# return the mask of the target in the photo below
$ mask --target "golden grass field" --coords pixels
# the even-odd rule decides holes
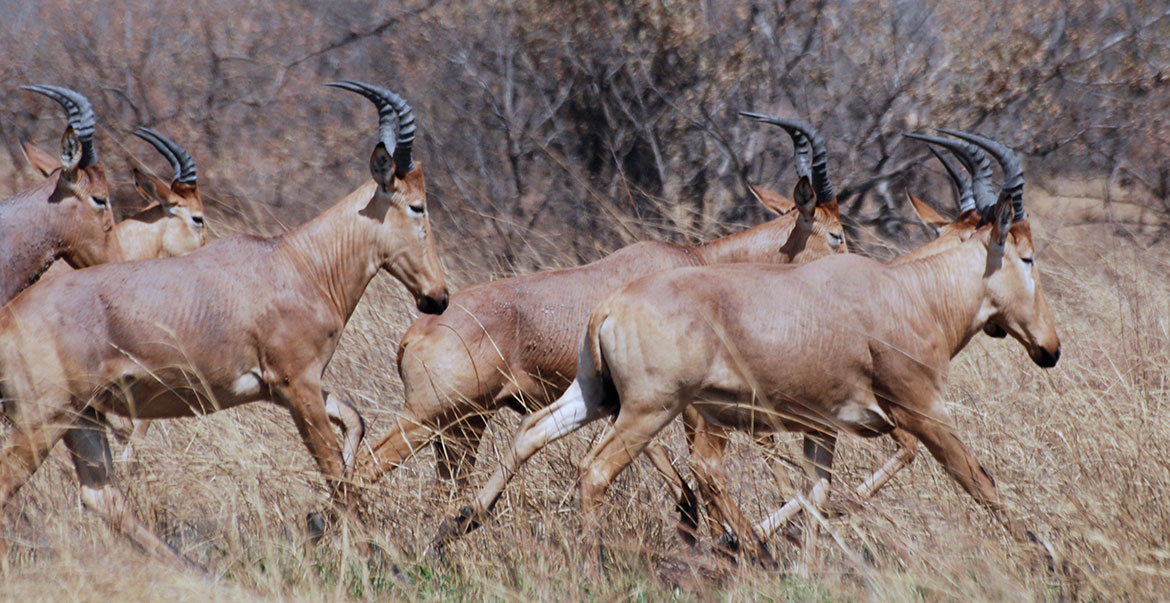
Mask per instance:
[[[601,581],[592,577],[580,546],[581,528],[576,512],[576,463],[601,429],[596,426],[551,447],[525,467],[500,502],[494,520],[450,548],[445,564],[421,556],[436,527],[470,495],[436,479],[429,448],[366,494],[371,537],[387,554],[374,562],[340,533],[313,547],[305,543],[304,515],[327,506],[324,485],[284,410],[259,404],[202,418],[159,423],[139,446],[140,468],[119,467],[119,479],[139,516],[213,573],[210,579],[176,572],[138,552],[80,506],[72,467],[61,446],[16,498],[5,521],[15,543],[0,586],[0,597],[15,600],[241,600],[271,598],[302,600],[365,598],[445,599],[1012,600],[1037,599],[1153,600],[1166,598],[1170,589],[1170,409],[1170,244],[1148,246],[1147,217],[1127,215],[1110,223],[1094,196],[1061,199],[1030,185],[1028,197],[1038,247],[1037,262],[1062,337],[1063,357],[1055,369],[1035,368],[1017,342],[977,337],[954,362],[946,396],[962,437],[997,481],[1008,504],[1037,528],[1071,569],[1070,576],[1051,573],[952,482],[925,452],[860,512],[831,520],[808,556],[782,541],[771,545],[784,570],[729,565],[710,551],[710,536],[695,550],[675,536],[673,504],[650,464],[639,460],[611,488],[603,524],[611,560]],[[368,442],[377,441],[402,405],[395,362],[396,344],[415,312],[401,287],[387,275],[379,275],[357,309],[326,375],[326,385],[355,402],[369,422]],[[736,496],[751,517],[759,518],[783,501],[761,447],[737,435],[728,463]],[[892,442],[844,436],[838,444],[836,501],[893,451]],[[480,485],[518,420],[506,411],[490,430],[473,484]],[[437,235],[448,266],[474,266],[455,257],[477,252],[470,243],[446,240],[441,229]],[[482,279],[472,268],[459,268],[449,275],[455,287]],[[667,433],[669,447],[685,459],[681,430],[676,424]],[[776,453],[798,459],[798,439],[784,436]],[[535,265],[565,266],[564,258],[532,258]],[[394,579],[391,561],[410,579]]]

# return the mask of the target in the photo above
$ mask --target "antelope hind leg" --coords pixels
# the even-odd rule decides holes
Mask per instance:
[[[477,450],[487,426],[488,416],[476,413],[465,417],[446,427],[432,443],[436,458],[436,470],[440,478],[453,481],[458,489],[466,487],[470,474],[474,467],[477,457]]]
[[[7,504],[28,479],[32,476],[47,457],[53,447],[67,431],[74,420],[69,416],[70,410],[39,418],[34,422],[13,412],[9,406],[5,409],[13,421],[15,427],[9,433],[0,453],[0,521],[4,521]],[[8,550],[7,542],[0,531],[0,564],[7,568]],[[61,406],[67,408],[68,402],[64,401]],[[49,401],[45,407],[53,402]]]
[[[150,555],[181,568],[206,573],[203,568],[187,559],[148,528],[133,514],[119,489],[112,482],[112,458],[104,424],[95,411],[88,408],[74,426],[65,433],[64,438],[72,457],[81,490],[81,499],[86,507],[100,516],[114,529],[128,538]]]
[[[521,465],[543,447],[610,413],[603,400],[591,399],[597,397],[584,395],[579,381],[575,379],[564,394],[552,404],[526,417],[521,423],[509,447],[504,451],[500,465],[474,499],[472,505],[462,508],[457,515],[442,522],[432,543],[431,550],[438,554],[445,545],[479,526],[485,519],[509,482]]]
[[[602,553],[598,512],[609,485],[643,450],[646,446],[680,411],[663,404],[655,412],[643,413],[620,412],[613,426],[597,445],[587,454],[580,464],[580,499],[590,557],[602,562]]]
[[[679,535],[689,546],[696,546],[698,542],[699,500],[693,489],[688,485],[672,462],[668,453],[659,441],[653,440],[646,446],[645,453],[653,466],[666,481],[676,501],[676,509],[679,514],[679,521],[677,525]]]

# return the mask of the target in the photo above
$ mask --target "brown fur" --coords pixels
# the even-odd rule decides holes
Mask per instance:
[[[817,205],[807,181],[797,186],[795,203],[768,191],[752,190],[763,204],[782,215],[766,223],[708,243],[687,246],[661,242],[641,242],[585,266],[539,273],[474,285],[454,294],[450,309],[441,316],[421,316],[405,334],[399,348],[399,369],[405,388],[404,412],[394,428],[372,447],[373,454],[359,459],[356,477],[367,484],[409,459],[417,450],[440,435],[444,438],[436,443],[440,473],[463,481],[490,416],[506,406],[524,414],[544,407],[561,394],[576,374],[576,347],[582,336],[588,313],[607,292],[644,275],[676,267],[736,262],[801,263],[846,249],[835,200]],[[662,472],[677,476],[664,452],[656,451],[655,464]],[[676,478],[676,494],[683,497],[681,478]]]
[[[393,176],[393,161],[380,143],[369,162],[374,179],[316,218],[289,233],[271,238],[240,237],[221,239],[183,257],[110,264],[62,275],[25,292],[0,312],[0,385],[6,400],[5,413],[16,427],[0,453],[0,511],[63,436],[74,453],[84,501],[147,551],[180,564],[182,558],[125,511],[120,492],[109,481],[109,452],[103,431],[84,428],[106,413],[145,418],[192,416],[263,399],[286,407],[334,493],[341,489],[343,459],[327,415],[320,380],[345,325],[366,286],[380,268],[389,272],[414,294],[421,308],[440,311],[446,306],[446,285],[425,214],[425,185],[420,165],[401,179]]]
[[[817,435],[817,444],[805,448],[817,472],[813,500],[822,499],[835,434],[842,429],[870,437],[899,427],[919,439],[965,489],[1000,518],[1013,536],[1023,541],[1030,537],[1019,521],[1005,513],[994,484],[955,434],[941,396],[949,362],[986,323],[997,324],[1022,343],[1038,365],[1051,366],[1059,357],[1059,341],[1041,288],[1031,271],[1032,241],[1027,221],[1011,224],[1011,203],[1005,199],[996,209],[996,221],[948,249],[890,266],[853,255],[836,256],[796,268],[749,265],[680,269],[644,277],[610,294],[592,313],[579,358],[578,379],[558,401],[525,419],[498,469],[478,495],[469,513],[440,527],[440,543],[482,520],[519,466],[544,445],[618,409],[615,425],[581,463],[582,511],[592,517],[610,483],[674,417],[692,404],[707,422],[754,433],[791,429]]]
[[[57,258],[62,258],[72,267],[83,267],[99,264],[121,256],[119,242],[113,231],[114,224],[109,200],[109,189],[105,173],[101,163],[79,169],[80,143],[70,126],[62,138],[62,156],[45,181],[0,202],[0,303],[6,303],[23,290],[35,283]]]

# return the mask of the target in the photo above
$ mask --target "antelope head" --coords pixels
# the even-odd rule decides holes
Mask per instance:
[[[48,171],[50,179],[56,178],[49,202],[57,206],[57,215],[61,217],[59,231],[64,247],[61,256],[74,268],[86,267],[121,257],[117,239],[112,232],[114,221],[109,201],[109,187],[104,168],[98,160],[93,138],[96,122],[91,103],[82,95],[70,89],[46,85],[23,86],[24,89],[50,97],[65,109],[70,124],[62,137],[59,164]],[[42,172],[49,164],[45,162],[46,153],[39,153],[35,160],[30,154],[30,159]]]
[[[133,177],[136,189],[143,198],[157,205],[166,223],[161,235],[159,255],[166,257],[174,257],[186,254],[204,245],[206,241],[203,207],[197,184],[197,170],[195,162],[188,153],[171,139],[152,129],[141,127],[132,133],[149,143],[168,160],[173,170],[172,182],[168,185],[165,181],[134,168]],[[124,251],[131,255],[132,242],[123,240],[122,245]],[[152,208],[148,207],[142,214],[148,213]]]
[[[794,162],[798,180],[791,200],[766,190],[749,185],[749,190],[765,207],[782,216],[796,211],[795,221],[778,252],[789,262],[800,263],[835,253],[848,252],[833,185],[827,173],[827,156],[824,143],[817,130],[806,122],[751,112],[740,112],[740,114],[784,129],[791,136],[794,146]],[[776,261],[769,259],[756,259],[751,261]]]
[[[1024,182],[1021,164],[1015,152],[999,142],[962,131],[941,130],[946,133],[963,139],[982,147],[1000,163],[1005,178],[997,202],[983,218],[988,227],[980,229],[987,252],[983,279],[986,292],[985,305],[981,315],[987,316],[987,325],[998,327],[1024,345],[1033,361],[1044,369],[1055,366],[1060,356],[1060,344],[1052,315],[1035,270],[1033,240],[1022,198]]]
[[[418,309],[423,313],[440,314],[447,308],[448,296],[444,273],[434,245],[426,205],[426,188],[422,166],[414,161],[412,154],[415,126],[413,110],[402,97],[386,89],[353,80],[343,80],[325,84],[363,95],[373,102],[379,113],[379,140],[370,158],[370,171],[376,186],[372,197],[361,213],[365,218],[377,221],[376,244],[379,265],[405,285],[415,298]]]

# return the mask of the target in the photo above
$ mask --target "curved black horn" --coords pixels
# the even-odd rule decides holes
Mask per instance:
[[[740,115],[753,118],[768,123],[781,126],[792,138],[794,146],[794,165],[798,178],[812,179],[811,164],[811,146],[808,139],[799,128],[783,125],[788,120],[754,112],[740,111]]]
[[[959,214],[978,208],[973,182],[957,169],[951,161],[931,144],[935,140],[939,141],[939,145],[951,150],[970,173],[975,174],[971,167],[972,158],[954,150],[953,145],[961,145],[974,146],[962,141],[957,141],[907,132],[904,136],[928,142],[928,148],[937,159],[941,162],[959,191]],[[986,163],[986,155],[979,151]],[[990,176],[990,167],[988,163],[987,172]]]
[[[993,190],[991,165],[986,153],[979,147],[966,141],[914,133],[907,133],[903,135],[946,148],[956,155],[972,176],[971,183],[976,207],[981,213],[986,213],[995,203],[996,196]]]
[[[22,86],[22,89],[42,94],[54,100],[66,110],[69,123],[73,128],[82,146],[82,156],[78,167],[87,167],[97,162],[97,153],[93,143],[93,138],[96,125],[96,121],[92,105],[86,97],[75,91],[62,87],[47,85]]]
[[[979,135],[957,130],[939,129],[939,131],[968,141],[981,147],[991,154],[1001,166],[1004,178],[1000,193],[1000,198],[1011,198],[1014,213],[1013,220],[1018,221],[1027,218],[1022,199],[1024,183],[1021,163],[1017,154],[1005,145],[999,142]]]
[[[933,146],[928,146],[929,150],[942,164],[956,186],[959,194],[959,199],[958,208],[960,215],[968,211],[976,209],[975,200],[972,186],[970,180],[951,163],[944,154]]]
[[[195,162],[185,149],[166,136],[152,129],[144,127],[138,127],[132,133],[149,143],[168,160],[174,171],[173,180],[186,184],[196,184],[197,178],[197,171]]]
[[[817,198],[818,203],[826,203],[835,199],[835,192],[827,173],[827,162],[825,146],[817,130],[806,122],[758,113],[741,111],[740,114],[767,123],[781,127],[787,131],[792,137],[797,150],[798,175],[805,175],[800,173],[802,166],[807,170],[809,166],[808,149],[811,145],[811,179]],[[798,140],[803,137],[803,141]]]
[[[374,103],[379,113],[379,121],[380,139],[388,150],[392,151],[395,163],[396,176],[403,177],[413,169],[412,146],[416,127],[412,109],[402,97],[390,90],[353,80],[341,80],[324,84],[351,91],[363,95]],[[394,128],[391,119],[392,115],[397,117],[397,129]]]

